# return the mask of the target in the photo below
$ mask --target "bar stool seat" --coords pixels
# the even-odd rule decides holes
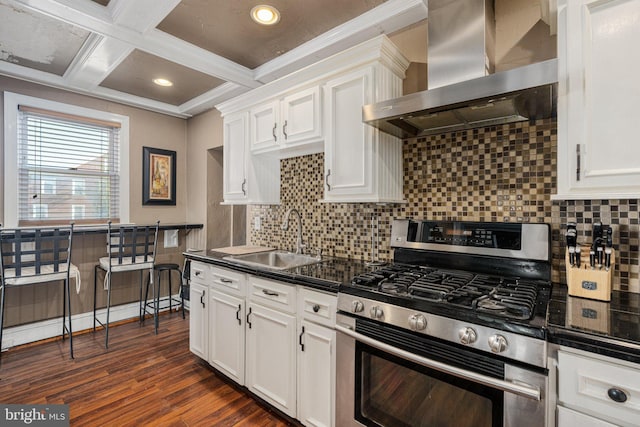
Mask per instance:
[[[161,308],[167,308],[167,306],[160,308],[160,295],[162,287],[162,273],[167,271],[168,279],[168,307],[171,312],[173,309],[173,302],[177,307],[181,307],[183,320],[185,317],[184,296],[183,287],[183,275],[179,265],[174,263],[163,263],[154,265],[154,273],[157,277],[155,290],[156,294],[152,296],[151,302],[148,302],[149,279],[147,282],[144,301],[141,305],[140,316],[140,320],[144,323],[146,313],[154,314],[155,328],[156,335],[158,331],[159,321],[158,313]],[[179,292],[179,298],[172,295],[172,272],[176,272],[180,281]],[[152,311],[148,311],[149,307]]]

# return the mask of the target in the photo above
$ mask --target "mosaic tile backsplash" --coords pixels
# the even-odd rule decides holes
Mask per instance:
[[[480,221],[543,222],[552,225],[553,280],[564,282],[564,228],[568,221],[577,221],[579,239],[585,243],[590,239],[591,222],[599,220],[614,227],[614,243],[619,261],[614,273],[614,289],[640,292],[638,268],[638,200],[551,201],[551,195],[556,192],[557,125],[555,120],[542,120],[534,122],[523,122],[411,139],[403,141],[404,189],[405,204],[381,205],[370,203],[322,203],[324,160],[323,153],[281,160],[281,205],[259,205],[250,207],[250,217],[261,216],[261,227],[257,231],[252,220],[249,229],[251,243],[293,250],[296,239],[295,221],[287,232],[280,227],[287,209],[296,207],[302,215],[303,235],[307,252],[316,253],[319,248],[326,255],[367,260],[391,260],[390,239],[391,221],[395,218]]]

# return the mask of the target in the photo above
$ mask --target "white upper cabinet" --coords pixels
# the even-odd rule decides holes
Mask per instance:
[[[403,197],[402,186],[402,141],[362,123],[362,105],[402,96],[402,80],[409,62],[386,36],[380,36],[215,106],[224,119],[224,150],[225,203],[279,203],[279,159],[315,153],[325,152],[325,171],[327,175],[324,200],[335,202],[401,202]],[[244,137],[243,148],[230,146],[239,142]],[[242,116],[247,123],[234,123]],[[236,151],[228,156],[226,152],[228,147]],[[242,152],[245,159],[244,167],[239,159]]]
[[[281,130],[284,139],[283,144],[288,147],[294,147],[309,142],[322,140],[322,117],[320,89],[317,85],[310,88],[290,94],[284,98],[281,104],[282,112],[282,126]],[[319,149],[311,150],[315,152],[322,151],[322,144],[319,144]]]
[[[279,148],[279,138],[280,108],[280,104],[278,100],[265,103],[255,107],[250,110],[250,132],[251,136],[250,140],[251,150],[254,153],[258,153],[276,150]]]
[[[249,113],[243,112],[223,117],[224,144],[223,149],[223,182],[224,204],[279,204],[280,167],[278,158],[256,158],[250,154],[248,149],[249,127]]]
[[[241,113],[223,118],[223,129],[224,139],[223,143],[224,181],[223,179],[224,199],[226,202],[247,200],[246,146],[248,134],[248,118],[246,113]]]
[[[324,85],[325,95],[326,124],[325,131],[325,201],[342,202],[403,202],[403,190],[402,141],[395,137],[385,134],[362,122],[362,106],[401,95],[401,78],[381,64],[374,64],[357,70],[329,81]]]
[[[279,99],[265,102],[250,109],[250,122],[251,136],[250,140],[251,150],[253,154],[274,152],[283,157],[321,152],[323,148],[322,139],[320,90],[317,85],[303,90],[292,92]]]
[[[558,31],[559,87],[558,110],[558,195],[554,197],[559,199],[604,198],[640,198],[640,144],[637,140],[637,125],[640,118],[640,86],[637,75],[640,68],[640,1],[616,0],[558,0]]]

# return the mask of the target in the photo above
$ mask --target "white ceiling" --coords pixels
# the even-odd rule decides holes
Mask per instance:
[[[189,117],[209,109],[217,104],[380,34],[388,34],[425,19],[427,15],[426,0],[258,0],[243,1],[215,0],[0,0],[0,74],[36,82],[180,117]],[[273,27],[262,27],[250,20],[249,13],[253,6],[267,2],[282,11],[281,21]],[[174,82],[174,87],[162,88],[150,82],[157,77],[166,77]]]

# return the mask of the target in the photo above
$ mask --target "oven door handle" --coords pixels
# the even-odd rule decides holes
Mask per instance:
[[[541,399],[540,390],[536,387],[524,384],[520,384],[509,381],[499,379],[459,368],[440,362],[423,357],[378,341],[369,337],[356,332],[349,328],[336,324],[335,327],[336,330],[361,342],[393,355],[442,372],[467,380],[485,385],[490,387],[538,401]]]

